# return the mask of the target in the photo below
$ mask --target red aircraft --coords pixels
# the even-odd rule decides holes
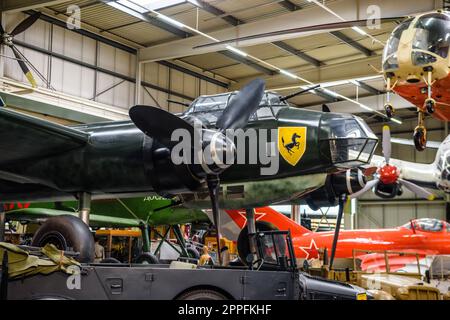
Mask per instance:
[[[450,254],[450,224],[444,221],[428,218],[412,220],[401,227],[385,229],[374,229],[344,230],[340,231],[335,258],[353,258],[353,249],[372,251],[382,251],[411,252],[419,254],[420,264],[425,263],[422,259],[435,255]],[[255,209],[255,216],[257,227],[266,226],[266,229],[290,230],[293,242],[296,257],[308,260],[319,258],[319,249],[327,248],[330,253],[335,232],[313,232],[298,224],[289,218],[269,207]],[[244,210],[225,210],[226,214],[222,214],[222,222],[221,234],[231,240],[237,240],[237,236],[242,228],[246,225],[246,216]],[[361,269],[366,270],[383,270],[385,263],[383,254],[369,254],[361,252],[354,253],[361,261]],[[406,256],[389,257],[390,269],[394,271],[404,268],[410,263],[416,261],[416,256]]]

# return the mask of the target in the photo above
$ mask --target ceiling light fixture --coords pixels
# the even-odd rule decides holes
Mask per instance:
[[[336,17],[342,21],[347,21],[347,20],[325,5],[316,0],[308,0],[308,2],[311,2],[315,4],[323,9]],[[379,40],[373,36],[366,32],[360,28],[355,26],[356,27],[352,27],[352,30],[364,36],[366,36],[370,38],[373,42],[376,42],[384,46],[387,44]]]
[[[282,69],[279,69],[280,73],[285,75],[291,78],[296,79],[297,79],[297,76],[294,74]]]
[[[248,54],[238,49],[228,45],[227,44],[226,49],[235,53],[244,57],[247,57],[248,55]]]
[[[164,21],[170,24],[179,28],[186,28],[186,25],[180,22],[165,15],[158,13],[157,13],[156,17],[159,19]]]

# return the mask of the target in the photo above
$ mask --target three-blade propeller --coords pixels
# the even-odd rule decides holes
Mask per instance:
[[[255,113],[263,97],[265,90],[265,82],[260,79],[256,79],[247,84],[233,97],[216,122],[216,131],[213,136],[221,141],[230,143],[225,136],[225,131],[229,129],[241,129],[247,126],[250,116]],[[158,108],[147,106],[138,105],[131,108],[129,112],[130,118],[139,129],[145,134],[157,140],[169,149],[172,149],[175,144],[171,139],[172,133],[177,129],[184,129],[194,136],[194,128],[192,124],[168,112]],[[219,217],[219,196],[220,182],[219,175],[226,167],[221,166],[217,171],[203,172],[207,185],[211,199],[213,218],[216,229],[219,262],[221,263],[220,252],[220,239],[219,228],[220,224]],[[206,145],[204,140],[197,142],[201,145]]]
[[[33,25],[39,18],[41,14],[38,12],[25,19],[21,22],[8,34],[0,24],[0,44],[8,46],[12,51],[22,71],[34,89],[38,86],[35,79],[25,62],[24,56],[22,54],[16,47],[13,42],[14,37],[19,34],[25,31]]]
[[[387,185],[394,184],[398,184],[402,185],[406,188],[420,197],[430,200],[434,200],[434,195],[425,189],[409,181],[400,178],[400,170],[395,166],[390,164],[391,158],[391,137],[390,130],[388,126],[383,126],[382,142],[383,154],[385,162],[381,167],[380,166],[374,174],[374,179],[366,183],[366,185],[359,191],[350,195],[350,198],[357,198],[368,191],[372,189],[377,187],[380,183]]]

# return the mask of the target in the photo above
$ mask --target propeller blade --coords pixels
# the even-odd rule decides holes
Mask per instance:
[[[257,109],[263,97],[265,89],[265,81],[261,79],[255,79],[243,87],[232,99],[216,123],[216,127],[223,130],[242,128],[246,126],[250,117]]]
[[[435,195],[429,192],[425,189],[413,183],[406,180],[400,179],[397,180],[408,189],[420,197],[431,201],[435,199]]]
[[[383,128],[382,135],[382,149],[386,164],[389,164],[391,156],[391,140],[390,129],[388,126],[384,126]]]
[[[5,31],[2,25],[2,21],[0,21],[0,35],[2,35],[6,32]]]
[[[185,129],[190,134],[190,138],[194,136],[194,127],[190,124],[177,116],[162,109],[154,107],[142,105],[138,105],[132,107],[129,111],[129,115],[134,124],[145,134],[150,137],[154,138],[167,147],[171,148],[176,145],[179,141],[171,141],[172,132],[177,129]]]
[[[352,194],[349,196],[351,199],[356,198],[368,191],[372,189],[372,188],[378,184],[379,180],[380,179],[373,179],[375,180],[368,181],[364,187],[364,188],[357,192]]]
[[[313,31],[317,31],[339,29],[348,28],[358,26],[367,26],[367,20],[356,20],[352,21],[347,21],[325,24],[304,27],[294,28],[275,31],[264,33],[248,36],[229,39],[218,42],[209,43],[193,47],[194,49],[207,47],[219,45],[227,44],[239,41],[243,41],[275,36],[291,34],[302,33]],[[393,17],[389,18],[382,18],[381,21],[384,22],[395,21],[400,20],[404,20],[404,17]]]
[[[34,89],[35,88],[37,87],[37,83],[33,75],[26,64],[23,60],[21,55],[17,48],[13,45],[14,46],[10,46],[17,60],[22,71]]]
[[[23,32],[33,25],[36,21],[40,18],[41,14],[40,12],[36,12],[35,14],[31,15],[16,26],[10,34],[13,37]]]
[[[220,181],[218,176],[212,175],[207,177],[207,184],[209,191],[211,201],[213,217],[213,222],[215,226],[217,246],[217,254],[219,265],[222,265],[221,257],[220,252],[220,237],[219,228],[220,224],[219,203],[219,199]]]

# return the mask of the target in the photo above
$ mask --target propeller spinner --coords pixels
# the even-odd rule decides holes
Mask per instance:
[[[420,197],[429,200],[434,200],[435,196],[423,188],[411,182],[401,178],[401,171],[394,165],[390,165],[391,155],[391,138],[389,126],[383,126],[382,142],[383,154],[385,162],[382,166],[378,168],[374,174],[374,179],[368,182],[363,189],[351,195],[350,198],[357,198],[373,188],[377,189],[384,186],[393,187],[392,190],[398,190],[400,186],[403,186]],[[392,192],[391,197],[395,196],[395,192]],[[378,196],[381,194],[376,192]]]

